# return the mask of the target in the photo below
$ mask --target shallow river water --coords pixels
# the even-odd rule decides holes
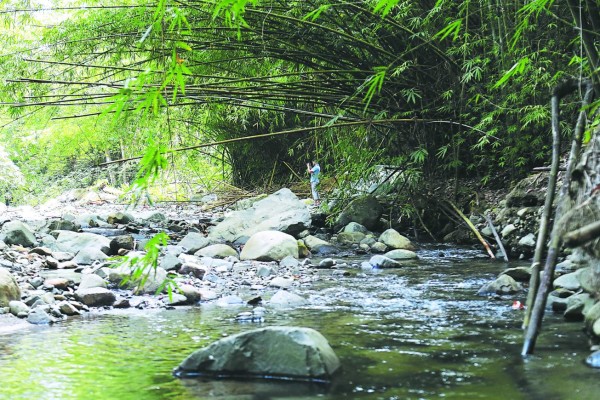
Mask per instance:
[[[193,379],[175,379],[171,372],[189,353],[221,337],[257,327],[253,324],[240,324],[233,321],[235,315],[247,308],[195,307],[172,310],[126,310],[86,316],[53,326],[29,327],[24,330],[0,335],[0,399],[283,399],[545,399],[600,399],[600,371],[587,368],[582,361],[588,354],[587,342],[581,331],[582,323],[564,323],[561,317],[547,314],[535,355],[525,360],[520,357],[522,311],[511,309],[512,300],[524,300],[524,295],[501,299],[476,297],[477,290],[506,267],[504,263],[488,261],[479,251],[451,248],[437,248],[419,252],[420,261],[400,269],[367,271],[352,269],[349,277],[332,270],[321,270],[319,281],[297,292],[310,300],[309,306],[291,310],[269,310],[263,326],[275,325],[302,326],[315,328],[326,337],[344,365],[331,384]]]

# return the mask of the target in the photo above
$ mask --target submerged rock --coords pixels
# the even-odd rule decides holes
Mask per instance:
[[[498,295],[507,294],[513,294],[518,292],[522,290],[522,286],[511,277],[507,275],[501,275],[494,281],[483,286],[477,293],[479,295],[500,294]]]
[[[376,268],[395,268],[402,267],[403,264],[397,261],[385,256],[381,255],[374,255],[369,261],[370,265]]]
[[[208,346],[193,353],[184,360],[174,372],[176,376],[182,377],[190,375],[205,375],[219,377],[240,377],[267,378],[301,380],[329,380],[340,366],[340,361],[325,338],[318,332],[310,328],[273,326],[245,332],[222,339]]]
[[[598,350],[589,355],[586,359],[586,364],[591,367],[594,368],[600,368],[600,350]]]

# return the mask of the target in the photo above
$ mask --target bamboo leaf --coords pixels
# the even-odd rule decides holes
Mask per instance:
[[[519,75],[525,72],[530,63],[530,59],[527,57],[523,57],[508,70],[493,86],[493,88],[498,88],[504,85],[509,80],[514,76]]]
[[[433,36],[435,37],[439,37],[440,40],[444,40],[447,36],[453,35],[453,41],[457,39],[462,25],[462,19],[459,19],[454,21],[442,29]]]
[[[376,4],[373,9],[373,12],[377,14],[378,13],[383,17],[387,16],[394,7],[398,4],[400,0],[379,0]]]

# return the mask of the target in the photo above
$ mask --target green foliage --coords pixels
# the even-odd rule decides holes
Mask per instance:
[[[425,2],[388,0],[340,1],[221,0],[197,2],[161,0],[149,7],[116,0],[109,3],[118,7],[61,11],[61,29],[20,32],[11,40],[12,31],[0,31],[8,46],[0,61],[6,84],[1,90],[10,117],[23,118],[24,127],[10,129],[21,138],[45,125],[53,132],[26,144],[6,133],[8,148],[27,177],[45,169],[57,179],[75,165],[94,165],[105,159],[140,155],[149,138],[154,139],[135,186],[143,192],[155,190],[151,177],[179,173],[200,183],[188,186],[207,188],[205,170],[245,186],[283,184],[296,179],[306,160],[316,155],[330,171],[337,171],[346,183],[359,178],[378,164],[404,164],[423,173],[475,177],[492,184],[498,170],[512,178],[526,173],[531,167],[544,163],[549,153],[548,92],[563,77],[591,74],[579,37],[572,28],[568,4],[546,0],[526,2],[502,1]],[[165,149],[310,127],[326,128],[244,142],[233,142],[192,154],[170,153],[168,164],[164,156]],[[82,134],[65,133],[59,118],[91,114],[93,123],[81,118]],[[51,166],[46,158],[76,158],[64,168]],[[33,123],[25,118],[34,105],[43,108]],[[564,108],[565,122],[578,111],[576,103]],[[25,25],[40,15],[19,16]],[[94,118],[101,112],[115,123]],[[340,184],[351,192],[353,184]],[[363,124],[342,127],[347,122]],[[184,191],[173,187],[179,197]],[[35,157],[18,152],[35,152]]]
[[[124,268],[131,269],[130,275],[124,277],[120,284],[122,286],[135,286],[139,290],[144,287],[152,273],[155,275],[158,267],[158,261],[162,247],[166,246],[169,238],[166,233],[160,232],[152,237],[147,243],[144,248],[145,252],[144,256],[124,256],[115,258],[115,262],[111,268]],[[156,292],[157,295],[166,289],[171,300],[172,300],[172,291],[178,287],[172,278],[168,277],[159,287]]]

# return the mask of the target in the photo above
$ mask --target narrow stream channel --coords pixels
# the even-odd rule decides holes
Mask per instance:
[[[342,361],[342,371],[330,385],[280,382],[186,379],[175,379],[170,372],[190,353],[223,336],[254,328],[256,324],[240,324],[233,321],[234,315],[248,308],[224,308],[210,305],[172,310],[122,310],[90,315],[50,327],[31,327],[15,333],[0,335],[0,399],[199,399],[210,398],[233,399],[459,399],[598,399],[600,371],[587,368],[582,361],[589,352],[579,323],[564,323],[561,317],[547,314],[536,355],[524,360],[520,357],[522,311],[511,309],[512,300],[524,301],[525,293],[513,298],[493,299],[476,296],[477,290],[505,268],[505,264],[487,260],[480,251],[451,248],[436,248],[419,252],[420,261],[400,269],[365,271],[351,268],[347,277],[338,270],[319,271],[321,279],[313,285],[301,288],[298,293],[310,300],[310,305],[292,310],[270,309],[263,325],[294,325],[315,328],[325,336]]]

